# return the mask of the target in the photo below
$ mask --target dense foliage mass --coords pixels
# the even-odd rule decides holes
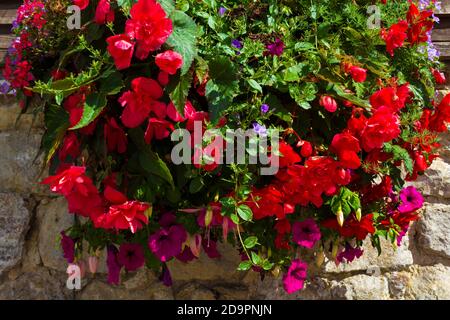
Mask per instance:
[[[107,247],[108,281],[119,284],[121,270],[133,271],[144,266],[156,270],[166,284],[172,283],[166,263],[175,258],[187,263],[198,258],[202,251],[212,259],[220,258],[217,241],[232,243],[243,257],[238,269],[277,275],[282,271],[285,290],[291,293],[303,288],[309,270],[320,268],[326,257],[336,263],[349,263],[363,255],[362,242],[368,238],[379,251],[382,237],[398,246],[424,201],[418,190],[406,184],[422,174],[438,155],[438,132],[445,132],[450,118],[450,94],[438,103],[435,85],[445,82],[430,35],[437,18],[432,14],[440,6],[436,1],[302,0],[223,1],[213,0],[24,0],[12,29],[17,36],[5,60],[3,92],[15,92],[24,110],[44,112],[46,129],[42,144],[46,162],[50,165],[50,176],[42,182],[67,199],[70,213],[75,214],[76,225],[61,233],[61,242],[67,262],[82,264],[82,251],[90,252],[89,265],[95,271],[97,253]],[[256,142],[278,131],[280,141],[263,148],[277,167],[276,175],[261,175],[262,164],[221,162],[226,144],[226,132],[239,129],[257,132]],[[178,164],[171,156],[175,144],[170,134],[181,128],[193,133],[196,127],[202,132],[213,128],[218,135],[188,142],[182,155],[195,162]]]

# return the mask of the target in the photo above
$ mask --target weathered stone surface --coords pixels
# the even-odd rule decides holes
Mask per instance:
[[[122,280],[122,285],[118,286],[113,286],[107,283],[103,277],[98,277],[98,279],[91,280],[81,292],[77,293],[77,298],[83,300],[152,300],[156,299],[161,300],[169,300],[173,299],[172,289],[164,286],[150,271],[143,269],[138,272],[124,276]]]
[[[12,191],[17,193],[28,194],[31,192],[43,192],[44,187],[39,185],[39,175],[42,163],[41,157],[34,161],[38,153],[41,137],[39,133],[28,133],[28,131],[17,131],[13,132],[0,132],[0,168],[0,191]]]
[[[385,300],[390,299],[388,282],[386,278],[382,276],[373,276],[362,274],[346,278],[340,281],[332,281],[331,288],[331,295],[333,299],[358,300]]]
[[[450,299],[450,267],[439,264],[434,266],[428,266],[422,267],[418,266],[414,266],[402,272],[394,274],[386,275],[390,282],[389,287],[392,288],[393,286],[402,288],[400,295],[397,295],[396,298],[409,299],[431,300],[440,299]]]
[[[450,226],[450,205],[439,203],[434,203],[432,204],[426,204],[425,209],[423,211],[421,219],[417,223],[416,227],[418,232],[417,239],[418,249],[428,254],[440,255],[441,257],[450,259],[450,234],[449,230]]]
[[[0,300],[62,300],[71,298],[71,292],[65,288],[65,274],[50,274],[46,269],[40,269],[33,272],[25,273],[13,281],[8,281],[0,285]]]
[[[15,97],[9,96],[0,95],[0,131],[11,130],[25,130],[27,131],[34,128],[43,128],[43,114],[39,113],[35,115],[29,112],[22,114],[22,110],[19,106]]]
[[[420,176],[414,184],[422,193],[425,197],[443,198],[450,199],[450,162],[443,160],[445,159],[437,158],[423,176]]]
[[[179,300],[216,300],[216,296],[215,296],[214,292],[202,285],[194,283],[189,283],[184,286],[176,293],[175,298]]]
[[[388,241],[384,239],[381,240],[382,253],[379,257],[377,249],[372,247],[369,239],[364,242],[364,252],[363,256],[355,260],[351,263],[342,263],[338,266],[332,261],[327,261],[324,267],[324,272],[331,272],[335,273],[355,271],[365,271],[373,269],[376,266],[380,268],[399,268],[405,266],[414,264],[412,252],[409,249],[409,238],[405,236],[400,247],[396,248]]]
[[[191,281],[198,280],[202,281],[219,280],[223,280],[229,282],[237,282],[245,275],[237,270],[237,267],[241,261],[237,250],[228,244],[218,243],[218,249],[222,256],[221,258],[215,259],[211,259],[203,252],[198,260],[188,263],[184,263],[177,260],[173,260],[168,264],[172,277],[173,281]]]
[[[50,200],[49,202],[39,204],[37,211],[37,225],[39,229],[39,244],[38,246],[40,255],[44,266],[64,272],[67,267],[67,263],[63,256],[63,254],[59,244],[59,236],[61,231],[69,227],[73,224],[73,215],[67,214],[67,204],[65,198],[58,198]]]
[[[23,199],[18,195],[10,193],[0,193],[0,275],[6,270],[16,265],[22,258],[25,235],[29,226],[30,214],[24,203]]]

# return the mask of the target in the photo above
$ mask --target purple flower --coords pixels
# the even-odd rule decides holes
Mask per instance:
[[[118,251],[116,247],[110,244],[107,248],[107,260],[106,260],[108,271],[108,283],[118,285],[120,281],[120,274],[121,266],[118,260]]]
[[[299,290],[303,289],[305,280],[307,276],[307,264],[300,260],[298,259],[292,261],[292,263],[288,270],[283,277],[283,285],[285,290],[289,295]]]
[[[254,123],[253,124],[253,131],[257,134],[261,136],[266,136],[267,134],[267,129],[264,125],[260,125],[260,124],[256,122]]]
[[[167,264],[163,264],[162,271],[162,273],[159,279],[163,282],[164,285],[168,287],[172,286],[172,280],[170,272],[166,265]]]
[[[148,242],[149,247],[152,252],[163,262],[169,261],[172,257],[177,256],[181,252],[182,248],[182,244],[186,241],[187,237],[187,233],[182,225],[173,225],[168,228],[163,228],[159,230],[155,233],[150,236]]]
[[[219,16],[224,16],[227,11],[228,10],[224,7],[220,7],[218,11]]]
[[[270,106],[266,104],[262,104],[261,107],[261,111],[264,115],[265,114],[269,111],[270,107]]]
[[[321,240],[321,235],[320,230],[313,218],[309,218],[302,222],[295,222],[292,227],[293,239],[294,242],[299,245],[309,249],[313,248],[317,241]]]
[[[358,247],[354,248],[347,244],[345,250],[338,254],[337,259],[338,262],[340,263],[345,261],[346,263],[350,263],[354,261],[356,259],[361,257],[364,251],[360,248]]]
[[[10,90],[10,84],[7,82],[5,81],[1,83],[0,88],[0,93],[5,94],[7,94]]]
[[[60,242],[63,253],[64,258],[66,259],[68,263],[73,263],[75,258],[75,241],[70,237],[66,235],[64,231],[63,231],[59,234],[61,234],[61,242]]]
[[[177,259],[185,263],[189,262],[195,259],[196,258],[189,247],[187,246],[186,246],[181,253],[176,256]]]
[[[220,258],[221,256],[221,255],[217,249],[217,244],[215,241],[211,240],[203,239],[202,242],[203,249],[210,259]]]
[[[401,191],[399,195],[401,202],[401,203],[398,208],[399,212],[404,213],[408,213],[413,212],[423,207],[424,200],[421,194],[417,190],[417,189],[412,186],[409,186]]]
[[[266,47],[268,51],[271,55],[281,56],[284,50],[285,45],[281,39],[277,38],[274,43],[268,44]]]
[[[231,43],[232,46],[237,49],[242,49],[243,47],[243,46],[242,42],[237,39],[233,39]]]
[[[117,259],[120,265],[124,266],[127,271],[132,271],[136,270],[140,268],[144,265],[145,261],[144,250],[140,244],[133,244],[129,243],[127,244],[122,244],[120,247],[119,252],[117,256]]]

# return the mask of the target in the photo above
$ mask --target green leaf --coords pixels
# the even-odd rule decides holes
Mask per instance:
[[[193,77],[193,72],[189,72],[181,76],[177,76],[173,78],[173,82],[171,82],[167,88],[170,98],[180,115],[184,115],[184,109]]]
[[[168,16],[170,16],[173,10],[174,11],[175,9],[175,4],[174,0],[157,0],[161,5]]]
[[[387,153],[392,153],[393,157],[393,161],[403,161],[405,167],[410,174],[412,174],[414,170],[413,160],[412,159],[407,150],[398,145],[394,145],[390,143],[385,143],[384,146],[384,151]]]
[[[241,205],[237,207],[237,212],[239,216],[240,217],[245,221],[251,221],[253,217],[253,214],[251,208],[246,205]]]
[[[220,56],[210,61],[209,66],[209,76],[215,83],[228,85],[237,80],[237,67],[232,63],[228,57]]]
[[[274,263],[271,263],[271,262],[267,260],[263,262],[263,266],[262,266],[264,270],[268,271],[272,269],[274,265]]]
[[[45,163],[47,164],[52,158],[56,151],[59,147],[63,140],[66,132],[69,126],[70,126],[68,113],[61,107],[54,105],[49,105],[45,113],[44,119],[45,125],[47,130],[43,136],[41,144],[43,149],[46,151]]]
[[[95,120],[100,114],[107,105],[107,100],[104,94],[98,93],[92,93],[86,97],[86,100],[83,109],[83,113],[82,117],[78,123],[74,126],[69,129],[74,130],[82,128],[87,126]]]
[[[173,178],[171,173],[165,162],[161,159],[160,159],[159,155],[151,150],[150,146],[145,143],[144,138],[144,131],[140,128],[135,128],[128,131],[129,136],[136,145],[140,151],[139,158],[139,163],[143,170],[149,174],[155,175],[161,178],[168,183],[169,183],[173,190],[175,188]]]
[[[202,177],[200,175],[192,180],[189,186],[189,192],[192,194],[198,193],[205,185]]]
[[[367,110],[371,110],[371,106],[368,101],[359,98],[353,95],[354,94],[347,93],[338,85],[337,84],[333,84],[331,89],[335,91],[337,95],[344,99],[349,101],[355,105],[365,108]]]
[[[183,65],[181,69],[181,75],[186,74],[190,67],[197,53],[196,43],[197,27],[195,23],[188,15],[183,12],[178,10],[174,10],[170,15],[173,25],[173,31],[171,35],[166,43],[173,47],[176,52],[180,53],[183,57]]]
[[[114,72],[106,78],[101,80],[100,83],[100,92],[106,95],[113,95],[117,94],[121,91],[124,86],[124,84],[122,80],[122,74],[119,72]]]
[[[252,266],[252,262],[249,260],[245,260],[247,261],[242,261],[239,265],[237,270],[240,271],[245,271],[249,270]]]
[[[251,88],[252,88],[258,92],[262,94],[263,92],[263,90],[260,84],[254,80],[253,79],[249,79],[248,82]]]
[[[245,248],[250,249],[256,246],[258,241],[258,238],[254,236],[249,236],[251,237],[246,238],[244,242],[244,244]]]
[[[259,265],[262,264],[262,258],[256,253],[252,251],[251,254],[252,260],[255,265]]]

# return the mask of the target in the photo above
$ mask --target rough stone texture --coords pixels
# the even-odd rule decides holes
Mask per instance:
[[[417,224],[417,228],[418,234],[417,239],[418,249],[419,249],[429,254],[435,254],[447,259],[450,259],[450,233],[449,229],[450,225],[450,204],[434,203],[428,203],[426,206],[421,219]]]
[[[30,218],[30,214],[22,198],[16,194],[8,193],[0,193],[0,276],[6,270],[16,265],[20,261],[22,257],[25,235],[27,231]]]
[[[424,196],[439,198],[450,199],[450,164],[448,160],[448,157],[446,162],[446,158],[439,158],[434,161],[431,167],[427,170],[425,174],[419,178],[415,184],[416,187],[420,188]]]
[[[122,284],[119,286],[112,286],[107,283],[101,278],[92,280],[85,286],[81,292],[77,294],[77,298],[84,300],[124,300],[128,299],[133,300],[149,300],[153,299],[168,300],[173,299],[172,289],[164,286],[150,271],[143,269],[139,271],[122,277]]]
[[[190,263],[184,263],[177,260],[167,263],[174,281],[188,281],[197,280],[201,281],[220,280],[231,282],[239,282],[239,279],[244,275],[237,271],[236,267],[241,261],[238,253],[236,249],[229,245],[221,243],[218,243],[218,249],[222,256],[221,258],[215,259],[209,259],[207,255],[203,252],[198,260]]]
[[[342,263],[338,266],[332,261],[328,261],[325,265],[324,272],[329,272],[338,273],[354,271],[371,271],[374,267],[383,268],[400,268],[414,263],[412,254],[409,250],[409,241],[408,237],[404,237],[401,246],[397,248],[393,247],[386,239],[382,239],[382,253],[379,257],[377,250],[370,245],[370,240],[365,240],[364,252],[363,256],[349,264]]]
[[[10,132],[0,132],[0,169],[0,191],[10,191],[25,194],[32,192],[36,192],[43,189],[38,183],[42,164],[41,156],[35,161],[39,149],[41,138],[41,134],[32,132],[22,131],[14,131]]]
[[[101,251],[98,272],[94,275],[87,273],[82,281],[82,290],[74,292],[66,288],[67,267],[58,244],[59,232],[72,224],[73,216],[67,214],[67,205],[64,199],[51,197],[45,188],[38,185],[41,160],[34,162],[39,146],[41,136],[39,120],[32,126],[33,115],[25,114],[16,126],[14,122],[20,109],[9,100],[0,100],[0,215],[0,299],[316,299],[450,299],[450,160],[450,135],[443,136],[441,142],[443,146],[442,159],[437,159],[429,171],[414,184],[425,194],[426,204],[420,221],[415,224],[402,246],[395,251],[387,241],[382,242],[383,252],[380,257],[367,240],[365,244],[365,255],[350,265],[342,264],[338,266],[331,262],[326,263],[321,270],[312,271],[303,291],[290,295],[284,293],[281,277],[266,276],[263,282],[255,272],[242,273],[235,270],[241,259],[236,250],[229,245],[219,244],[218,248],[222,255],[220,259],[211,260],[203,252],[200,260],[187,264],[172,260],[168,265],[172,275],[173,287],[165,287],[153,273],[144,269],[133,273],[122,272],[120,286],[110,286],[106,281],[105,253]],[[87,261],[88,256],[84,255],[83,260]]]
[[[7,300],[56,300],[71,299],[71,292],[64,288],[65,275],[51,273],[47,270],[41,269],[31,272],[22,274],[16,279],[5,282],[0,285],[0,299]]]
[[[0,94],[0,110],[1,114],[0,121],[0,131],[11,130],[27,130],[39,128],[43,128],[43,117],[42,113],[35,115],[31,113],[26,113],[22,114],[22,111],[14,97],[8,97]]]
[[[41,203],[37,209],[37,224],[39,229],[38,242],[38,250],[44,266],[64,272],[67,267],[67,263],[63,256],[63,254],[59,244],[59,236],[61,231],[66,229],[72,225],[74,220],[73,215],[68,214],[67,209],[67,201],[63,198],[58,198],[45,203]]]

